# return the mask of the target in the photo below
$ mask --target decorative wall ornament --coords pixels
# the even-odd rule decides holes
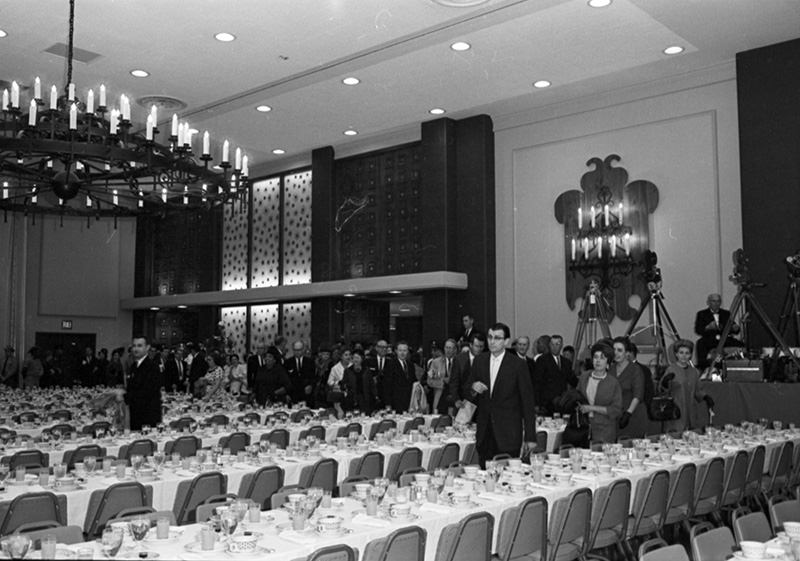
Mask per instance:
[[[658,188],[647,179],[628,182],[628,173],[624,168],[611,165],[621,160],[620,156],[612,154],[603,159],[593,157],[585,164],[596,168],[582,175],[580,182],[581,190],[570,190],[559,195],[554,206],[555,217],[565,230],[564,242],[566,299],[571,310],[575,309],[577,299],[584,296],[591,280],[597,280],[604,299],[609,303],[614,315],[623,320],[630,320],[637,310],[629,305],[629,297],[634,294],[644,298],[647,294],[647,287],[637,273],[638,263],[649,246],[649,216],[658,205]]]

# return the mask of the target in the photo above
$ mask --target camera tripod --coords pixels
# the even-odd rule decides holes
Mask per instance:
[[[798,277],[793,274],[789,274],[790,282],[781,310],[778,328],[778,332],[785,337],[790,329],[794,326],[794,342],[796,346],[800,346],[800,284],[798,284]]]
[[[794,355],[781,334],[772,323],[761,306],[756,299],[752,292],[752,288],[760,285],[748,282],[738,283],[738,291],[731,305],[730,316],[720,336],[720,340],[716,349],[716,357],[723,356],[725,344],[739,312],[751,311],[755,314],[772,337],[775,343],[775,347],[771,358],[774,360],[778,358],[780,351],[783,351],[800,369],[800,360]],[[795,298],[794,305],[796,310],[798,305]]]
[[[613,312],[603,296],[598,280],[591,280],[587,289],[580,311],[573,344],[576,353],[580,354],[582,350],[597,341],[597,326],[599,325],[603,337],[610,338],[611,334],[608,321],[613,317]],[[586,337],[586,346],[582,345]],[[580,363],[575,360],[576,366]]]
[[[655,342],[656,365],[666,365],[670,362],[666,340],[667,335],[674,343],[680,339],[674,323],[669,314],[663,301],[664,297],[661,291],[661,283],[652,283],[648,284],[649,292],[642,302],[636,314],[629,325],[625,333],[625,337],[630,337],[651,329]],[[637,324],[648,307],[650,323],[635,331]]]

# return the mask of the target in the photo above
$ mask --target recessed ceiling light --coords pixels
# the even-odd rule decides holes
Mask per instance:
[[[260,105],[256,107],[256,111],[264,113],[269,112],[273,109],[270,106],[266,105]]]
[[[129,73],[135,77],[143,78],[149,76],[149,72],[146,71],[141,69],[135,69],[130,71],[131,72]]]
[[[343,296],[347,298],[351,298],[355,296],[353,293],[344,293]]]
[[[177,308],[180,309],[187,309],[187,306],[185,305],[178,305]]]
[[[359,84],[361,80],[355,77],[347,77],[342,80],[342,83],[349,86],[353,86]]]
[[[159,307],[155,307],[155,306],[150,308],[151,311],[159,311],[160,309]]]
[[[285,154],[285,150],[283,149],[277,148],[272,150],[272,153],[276,155],[281,155]]]
[[[390,289],[389,294],[400,294],[403,292],[399,290],[391,290]]]
[[[354,136],[358,134],[358,133],[356,130],[352,129],[348,129],[344,131],[343,134],[347,136]]]
[[[588,3],[589,6],[595,8],[601,8],[609,6],[612,2],[612,0],[589,0]]]
[[[454,43],[449,47],[453,50],[458,51],[465,51],[469,50],[472,46],[468,43],[463,41],[459,41]]]
[[[539,89],[544,88],[551,86],[551,82],[546,80],[540,80],[533,83],[534,87]]]
[[[674,55],[682,53],[684,50],[684,48],[680,46],[674,45],[668,47],[663,50],[664,54],[670,55]]]
[[[7,36],[7,32],[3,31],[5,30],[0,29],[0,38],[3,38]]]
[[[215,39],[221,42],[231,42],[235,40],[237,38],[233,34],[225,32],[221,32],[214,35]]]
[[[441,115],[447,112],[444,109],[440,108],[433,108],[429,110],[429,113],[435,115]]]

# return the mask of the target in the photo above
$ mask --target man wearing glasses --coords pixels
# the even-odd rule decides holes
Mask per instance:
[[[502,323],[495,323],[488,331],[487,341],[490,352],[481,354],[474,359],[470,375],[470,386],[472,394],[476,396],[477,420],[476,448],[478,452],[481,468],[485,467],[486,460],[492,460],[495,455],[506,453],[513,457],[525,457],[536,447],[536,433],[533,389],[526,363],[514,353],[505,351],[510,339],[510,328]]]

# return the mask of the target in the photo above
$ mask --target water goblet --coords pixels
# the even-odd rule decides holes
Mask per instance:
[[[144,459],[142,455],[136,454],[135,454],[130,457],[131,465],[135,473],[136,472],[137,472],[143,463]]]
[[[228,538],[235,533],[238,526],[239,520],[238,514],[229,510],[221,514],[220,520],[222,529],[225,533]]]
[[[103,531],[101,539],[101,549],[105,555],[111,558],[115,557],[119,551],[122,545],[124,536],[122,529],[118,527],[113,527],[107,526]]]
[[[140,554],[143,549],[141,542],[146,536],[149,531],[151,523],[149,518],[143,517],[137,517],[129,522],[129,529],[132,536],[137,544]]]
[[[165,460],[165,456],[164,452],[160,451],[156,451],[153,455],[153,463],[155,467],[156,471],[159,471]]]
[[[96,466],[97,458],[92,455],[86,455],[83,460],[84,464],[87,474],[91,474],[94,470]]]
[[[14,534],[4,539],[0,544],[4,553],[11,559],[22,559],[25,557],[32,545],[31,539],[26,536],[19,534]]]

